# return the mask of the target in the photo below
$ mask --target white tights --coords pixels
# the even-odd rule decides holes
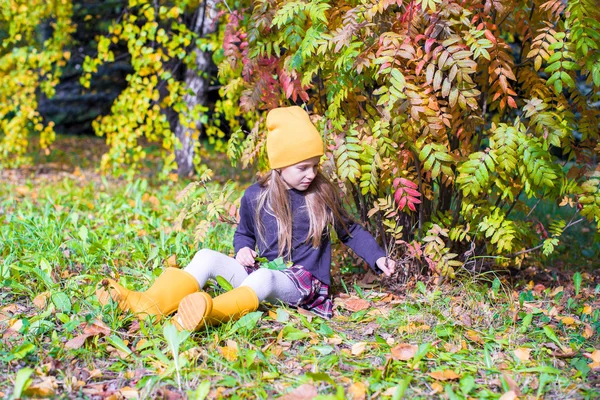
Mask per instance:
[[[261,302],[266,300],[272,303],[279,301],[292,305],[296,305],[301,299],[301,295],[290,278],[280,271],[273,270],[262,268],[248,274],[243,266],[234,259],[219,252],[208,249],[202,249],[196,253],[192,260],[183,270],[189,273],[196,278],[201,289],[209,279],[216,279],[217,276],[221,276],[231,283],[233,287],[246,286],[252,288]]]

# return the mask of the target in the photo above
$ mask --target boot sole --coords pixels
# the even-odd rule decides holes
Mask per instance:
[[[206,292],[196,292],[187,296],[180,302],[177,314],[175,318],[181,327],[182,328],[188,331],[194,331],[201,327],[204,323],[205,318],[212,312],[212,299]]]

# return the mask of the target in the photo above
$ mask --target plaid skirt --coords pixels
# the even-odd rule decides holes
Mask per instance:
[[[299,265],[294,265],[282,271],[294,284],[301,295],[301,299],[295,304],[288,304],[295,307],[299,307],[312,312],[322,318],[331,319],[333,315],[333,303],[329,293],[329,286],[325,284],[316,278],[309,272]],[[249,275],[260,267],[245,267]]]

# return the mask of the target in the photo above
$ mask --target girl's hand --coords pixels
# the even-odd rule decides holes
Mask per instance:
[[[385,276],[391,276],[395,271],[395,266],[396,262],[391,259],[386,257],[380,257],[376,262],[377,267],[381,270],[382,270]]]
[[[245,248],[240,249],[237,254],[235,258],[242,266],[248,267],[252,267],[255,263],[255,258],[258,254],[253,250],[248,247],[243,247]]]

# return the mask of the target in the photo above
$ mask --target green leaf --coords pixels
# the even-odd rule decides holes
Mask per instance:
[[[63,292],[59,292],[52,294],[51,299],[53,303],[57,308],[59,310],[65,313],[69,313],[71,310],[71,302],[68,296]]]
[[[106,337],[107,342],[119,350],[127,354],[128,357],[132,355],[133,354],[132,352],[120,337],[114,334],[107,338]]]
[[[262,316],[264,312],[256,311],[247,314],[235,322],[231,329],[228,333],[233,334],[231,333],[236,332],[239,330],[245,331],[249,331],[255,328],[258,322]]]
[[[21,398],[25,390],[31,385],[32,381],[31,376],[34,371],[32,368],[22,368],[17,372],[13,389],[13,393],[11,397],[13,399],[17,399]]]
[[[557,344],[561,349],[565,350],[565,348],[556,335],[552,327],[551,327],[547,325],[543,327],[543,330],[546,336],[551,340]]]
[[[579,293],[581,288],[582,279],[582,276],[580,272],[576,272],[573,277],[573,280],[575,289],[576,297]]]
[[[79,236],[83,242],[87,242],[88,236],[88,230],[86,226],[84,225],[82,225],[79,230],[78,232]]]
[[[286,325],[283,330],[283,334],[282,337],[286,339],[291,341],[298,340],[305,338],[309,336],[309,333],[303,331],[296,328],[291,325]]]
[[[184,330],[180,332],[175,326],[174,324],[169,321],[164,325],[163,330],[163,334],[169,346],[173,359],[175,366],[177,377],[178,386],[181,391],[181,380],[179,368],[179,348],[182,342],[186,340],[190,333]]]
[[[469,375],[464,375],[460,380],[460,387],[461,391],[465,396],[468,395],[475,386],[475,380],[473,376]]]
[[[189,399],[194,400],[202,400],[206,399],[210,392],[210,388],[211,386],[210,381],[206,380],[199,384],[195,390],[193,391],[189,391],[187,392],[188,396]]]
[[[230,291],[233,290],[233,287],[229,281],[228,281],[223,277],[219,275],[216,278],[218,285],[226,291]]]
[[[313,350],[324,356],[329,354],[333,352],[334,350],[334,348],[332,346],[328,345],[318,345],[310,347],[310,350]]]
[[[29,342],[25,342],[14,349],[10,351],[11,357],[12,359],[21,360],[36,349],[35,345]]]
[[[406,391],[412,379],[410,375],[406,375],[400,382],[396,387],[396,389],[392,397],[392,400],[397,400],[403,398],[404,394]]]

